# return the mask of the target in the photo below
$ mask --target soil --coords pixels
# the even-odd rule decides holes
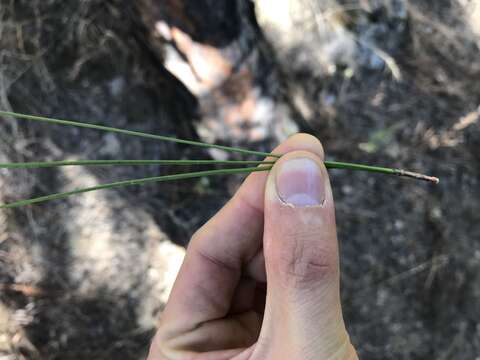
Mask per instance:
[[[476,359],[480,354],[480,70],[480,32],[474,16],[477,2],[454,0],[408,2],[404,1],[369,1],[369,8],[352,9],[352,17],[341,22],[359,41],[347,61],[335,55],[321,62],[328,65],[322,70],[305,42],[292,49],[257,31],[264,66],[276,66],[278,88],[272,98],[278,109],[286,109],[298,126],[321,139],[329,159],[383,165],[421,171],[441,178],[439,186],[392,177],[340,170],[330,172],[336,203],[342,267],[342,296],[346,322],[361,359]],[[243,177],[233,176],[127,188],[85,195],[33,207],[0,212],[0,359],[143,359],[190,236],[227,201]],[[0,109],[92,122],[189,139],[222,139],[223,143],[238,145],[238,139],[205,134],[201,100],[164,67],[162,55],[151,47],[151,34],[134,7],[121,1],[69,0],[14,1],[0,0]],[[41,160],[126,158],[151,159],[208,158],[220,156],[188,147],[64,127],[42,125],[5,118],[0,121],[0,162]],[[15,171],[0,170],[0,203],[116,180],[174,172],[174,168],[141,167]],[[251,149],[266,150],[288,134],[269,133],[262,141],[242,143]],[[401,73],[397,80],[377,49],[388,52]],[[253,11],[249,20],[257,27]]]

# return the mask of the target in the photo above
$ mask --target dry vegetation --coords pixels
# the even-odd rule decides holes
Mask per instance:
[[[286,111],[298,125],[321,138],[331,159],[400,166],[429,172],[443,179],[438,187],[363,173],[332,172],[342,253],[343,298],[346,318],[354,341],[363,359],[474,359],[480,352],[480,141],[480,29],[480,1],[461,0],[297,1],[300,26],[280,12],[282,1],[257,0],[257,17],[264,32],[258,57],[267,56],[281,75],[274,97],[267,90],[262,96]],[[183,182],[86,195],[59,202],[13,211],[0,211],[0,359],[143,359],[171,282],[190,234],[225,202],[240,179],[230,178]],[[204,105],[163,67],[163,55],[151,47],[151,29],[141,22],[136,9],[119,0],[0,0],[0,108],[89,121],[187,138],[223,138],[206,132],[205,118],[197,110]],[[7,120],[0,120],[0,161],[121,158],[205,158],[219,154],[199,153],[188,148],[73,129],[40,126]],[[0,171],[0,203],[84,185],[169,171],[155,167],[139,169],[83,169],[27,171]],[[247,144],[263,150],[289,133],[290,129],[268,134],[266,141]],[[273,1],[279,13],[268,12]],[[226,143],[236,144],[238,139],[226,139]]]

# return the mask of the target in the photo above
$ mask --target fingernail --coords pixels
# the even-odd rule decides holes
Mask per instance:
[[[319,205],[323,204],[325,197],[325,187],[320,167],[314,160],[307,158],[295,158],[282,163],[277,171],[276,180],[277,192],[280,199],[286,203],[296,207],[302,207]]]

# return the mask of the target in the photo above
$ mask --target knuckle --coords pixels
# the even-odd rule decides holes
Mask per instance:
[[[149,350],[147,360],[187,360],[192,359],[192,355],[187,355],[183,349],[188,337],[188,333],[183,333],[172,329],[172,327],[161,322],[157,332],[154,337]]]
[[[322,244],[318,239],[312,239],[310,235],[297,235],[289,238],[288,244],[281,244],[285,247],[280,251],[280,255],[278,261],[279,271],[279,275],[284,286],[291,288],[292,287],[299,289],[304,288],[310,288],[317,283],[331,279],[337,276],[338,270],[338,263],[336,251],[326,244]]]
[[[190,239],[190,243],[194,242],[203,237],[203,232],[204,234],[203,227],[200,227],[192,234]]]
[[[207,231],[205,231],[205,225],[198,229],[191,235],[190,240],[188,244],[188,248],[190,248],[204,241],[205,241],[205,239],[209,237],[209,235]]]
[[[170,349],[165,340],[162,336],[160,330],[155,336],[149,350],[149,354],[147,360],[156,359],[174,360],[175,358],[174,352]]]

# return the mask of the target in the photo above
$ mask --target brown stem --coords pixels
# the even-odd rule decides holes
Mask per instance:
[[[426,181],[431,182],[435,184],[438,184],[440,180],[439,179],[439,178],[418,173],[404,170],[400,169],[397,169],[395,173],[399,176],[414,178],[414,179]]]

